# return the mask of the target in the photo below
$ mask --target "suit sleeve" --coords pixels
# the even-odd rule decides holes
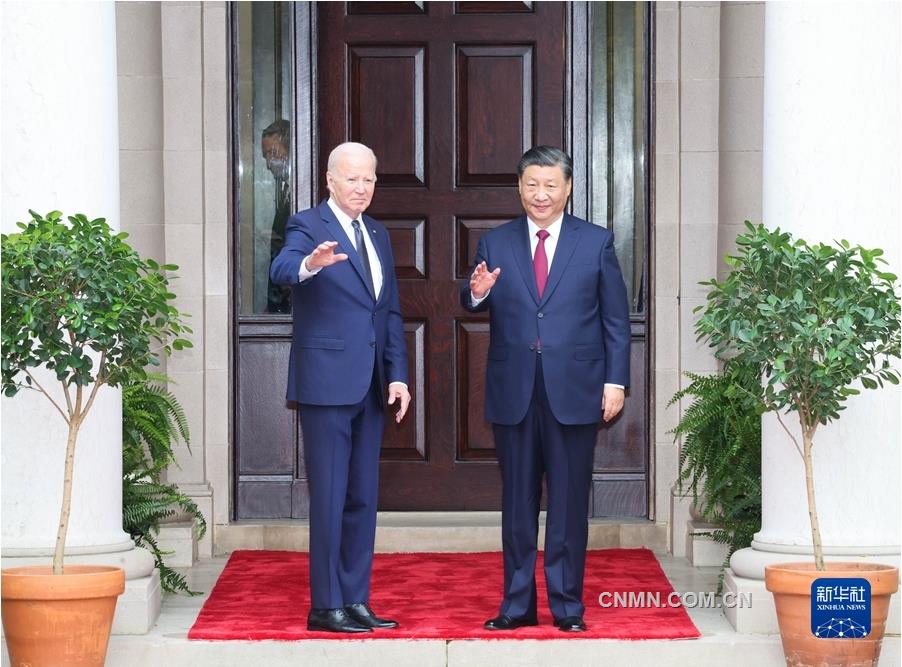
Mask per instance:
[[[289,286],[300,283],[299,273],[302,261],[314,250],[317,244],[307,224],[300,214],[294,214],[286,224],[285,243],[281,250],[272,262],[270,269],[270,278],[274,284]]]
[[[469,285],[469,280],[477,265],[484,261],[489,265],[487,246],[484,235],[479,240],[475,259],[467,275],[467,279],[461,289],[460,296],[462,306],[470,312],[479,312],[487,310],[489,308],[491,297],[491,292],[479,303],[474,305],[471,292]]]
[[[599,300],[601,307],[603,337],[605,349],[606,369],[605,383],[617,384],[628,387],[630,378],[630,313],[626,288],[614,249],[613,236],[609,234],[602,250],[601,267],[601,280],[599,288]]]
[[[403,328],[403,320],[400,308],[399,295],[395,272],[395,268],[389,235],[385,232],[385,246],[387,250],[388,262],[384,270],[385,287],[390,289],[389,311],[387,321],[387,332],[383,363],[387,382],[403,382],[409,386],[407,346]]]

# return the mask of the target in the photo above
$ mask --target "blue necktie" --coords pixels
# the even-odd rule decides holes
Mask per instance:
[[[375,295],[374,285],[371,267],[367,249],[363,236],[359,220],[355,219],[352,223],[355,239],[355,243],[357,251],[363,266],[367,285],[374,299]]]

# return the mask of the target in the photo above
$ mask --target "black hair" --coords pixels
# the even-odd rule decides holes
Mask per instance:
[[[560,167],[567,181],[571,181],[573,170],[573,165],[571,157],[560,149],[556,147],[545,145],[540,145],[527,150],[523,155],[517,165],[517,171],[518,177],[522,177],[523,173],[528,167],[533,166],[551,167],[556,166]]]
[[[289,121],[283,119],[279,119],[264,128],[261,134],[263,138],[274,136],[278,138],[280,142],[286,149],[290,148],[290,125]]]

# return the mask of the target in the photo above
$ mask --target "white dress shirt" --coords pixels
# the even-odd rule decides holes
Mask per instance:
[[[545,239],[544,246],[547,259],[547,264],[549,272],[552,264],[557,242],[560,236],[561,229],[563,218],[563,214],[559,218],[552,223],[545,229],[550,235]],[[534,258],[539,239],[537,233],[541,228],[533,221],[527,217],[527,225],[529,233],[531,256]],[[491,290],[490,290],[480,299],[476,299],[471,290],[471,296],[472,304],[476,306],[487,298]],[[605,383],[605,386],[611,386],[623,389],[623,385],[611,383]],[[488,270],[492,270],[491,267],[486,266]]]
[[[367,228],[361,214],[357,219],[360,220],[360,226],[369,259],[375,293],[378,300],[383,284],[383,273],[380,260],[371,237],[374,231]],[[355,246],[355,233],[352,225],[353,219],[341,210],[330,196],[327,203],[339,222],[350,241],[352,246]],[[299,273],[299,281],[303,282],[313,277],[323,268],[321,267],[311,271],[306,268],[309,255],[301,263]]]

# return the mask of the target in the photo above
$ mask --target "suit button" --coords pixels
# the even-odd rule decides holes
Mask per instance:
[[[536,347],[535,345],[530,345],[529,348],[530,351],[535,351]]]
[[[540,320],[541,319],[544,317],[544,313],[543,312],[539,312],[537,316]]]
[[[375,347],[376,344],[375,341],[372,341],[369,343],[370,347]]]

